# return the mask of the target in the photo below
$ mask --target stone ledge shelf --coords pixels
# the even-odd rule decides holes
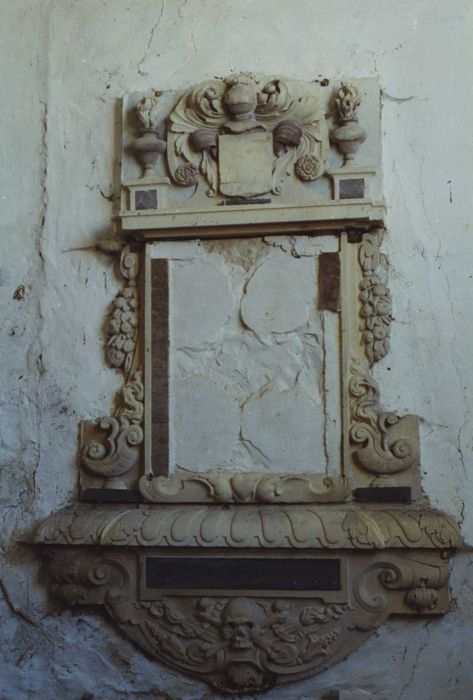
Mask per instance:
[[[258,205],[224,206],[207,210],[189,211],[178,209],[172,210],[123,211],[117,224],[122,231],[132,232],[136,239],[182,238],[195,237],[195,226],[204,229],[199,232],[201,238],[217,237],[224,238],[242,234],[242,225],[244,229],[244,235],[259,235],[271,233],[298,231],[304,233],[320,231],[342,230],[347,227],[360,227],[364,229],[382,224],[385,212],[384,203],[367,200],[345,201],[342,210],[339,202],[335,201],[315,204],[302,204],[290,206]]]
[[[348,507],[296,505],[292,506],[255,506],[151,505],[123,506],[114,505],[100,506],[83,504],[53,514],[41,524],[34,538],[34,544],[51,545],[91,545],[155,547],[258,547],[277,548],[284,547],[346,549],[379,549],[392,548],[453,549],[460,546],[461,540],[458,525],[446,515],[431,509],[407,508],[359,509]]]

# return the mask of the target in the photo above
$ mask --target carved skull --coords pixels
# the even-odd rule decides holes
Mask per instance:
[[[246,650],[254,647],[254,640],[255,628],[260,616],[260,612],[257,605],[253,602],[245,598],[235,598],[228,602],[222,612],[222,620],[223,624],[222,629],[223,637],[230,642],[231,647],[236,650]]]

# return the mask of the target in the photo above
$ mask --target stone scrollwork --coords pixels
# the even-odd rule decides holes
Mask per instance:
[[[250,134],[268,134],[268,145],[272,143],[272,187],[245,193],[245,197],[271,190],[275,194],[280,194],[285,180],[293,173],[303,182],[311,181],[323,175],[329,146],[327,128],[323,109],[319,100],[314,94],[295,92],[291,83],[281,78],[244,73],[223,79],[215,79],[199,85],[180,99],[170,115],[167,155],[171,176],[177,184],[187,186],[195,184],[199,172],[208,183],[208,195],[228,194],[222,189],[218,159],[222,149],[221,135],[232,135],[241,139]],[[255,163],[248,161],[248,172],[255,168]]]
[[[140,453],[139,447],[143,440],[143,430],[142,426],[144,406],[143,402],[144,390],[141,371],[137,371],[125,385],[121,393],[123,404],[118,410],[116,417],[103,417],[98,424],[99,429],[108,432],[108,436],[101,440],[94,439],[86,442],[82,447],[81,460],[83,467],[96,476],[109,479],[121,477],[128,473],[137,463]]]
[[[110,365],[123,371],[125,378],[125,383],[120,393],[120,400],[114,415],[102,417],[97,424],[85,423],[81,448],[81,465],[88,472],[96,477],[112,480],[108,485],[123,487],[121,480],[138,462],[143,435],[144,390],[142,372],[137,366],[138,328],[138,309],[139,303],[137,285],[137,279],[139,267],[139,256],[127,246],[121,251],[120,262],[120,271],[125,283],[114,299],[108,325],[108,338],[106,344],[106,355]]]
[[[362,272],[362,279],[359,286],[360,314],[361,319],[360,328],[365,353],[370,365],[384,358],[389,351],[390,325],[393,319],[391,313],[391,297],[386,280],[388,262],[386,256],[380,252],[380,248],[382,237],[380,233],[369,233],[364,235],[359,251],[359,260]]]
[[[351,420],[349,436],[352,444],[356,449],[356,456],[359,466],[374,474],[396,474],[412,467],[419,459],[419,442],[417,416],[400,417],[390,412],[381,412],[379,406],[379,388],[374,380],[358,361],[352,361],[350,369],[349,394]]]
[[[420,553],[406,559],[392,552],[356,555],[350,561],[351,575],[337,592],[311,592],[301,597],[288,598],[273,592],[244,594],[206,591],[204,595],[191,589],[184,595],[165,594],[158,597],[139,585],[139,559],[135,552],[107,547],[99,553],[93,548],[70,551],[54,546],[47,553],[55,594],[71,605],[102,605],[124,633],[156,660],[208,683],[220,692],[234,694],[254,693],[322,671],[352,652],[391,614],[444,613],[447,591],[448,562],[437,552]]]
[[[199,474],[176,474],[169,477],[143,477],[140,481],[140,490],[145,499],[152,502],[171,502],[175,500],[182,502],[208,502],[221,503],[234,502],[239,503],[330,502],[344,501],[350,493],[348,481],[340,477],[296,474],[280,474],[266,475],[259,473],[228,474],[221,472]]]

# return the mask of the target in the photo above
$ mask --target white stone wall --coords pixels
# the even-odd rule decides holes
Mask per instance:
[[[472,111],[473,6],[469,0],[295,0],[291,3],[272,0],[0,0],[1,157],[0,181],[1,407],[2,592],[0,626],[0,699],[120,700],[128,698],[199,700],[215,697],[203,686],[155,665],[117,635],[107,621],[92,612],[64,610],[48,600],[37,559],[21,542],[39,520],[74,499],[77,488],[77,427],[80,420],[106,414],[120,379],[102,363],[103,316],[117,288],[111,260],[92,249],[97,237],[109,230],[114,196],[120,95],[131,90],[182,88],[207,77],[242,70],[275,72],[302,79],[378,76],[383,89],[383,154],[394,315],[391,355],[375,369],[387,408],[422,415],[423,488],[433,503],[461,521],[466,543],[473,542],[473,404],[472,313],[473,302],[472,201]],[[390,621],[353,655],[319,677],[266,694],[270,700],[318,699],[330,689],[369,691],[376,700],[469,700],[473,695],[473,608],[472,559],[467,551],[454,559],[452,580],[453,612],[440,620]]]

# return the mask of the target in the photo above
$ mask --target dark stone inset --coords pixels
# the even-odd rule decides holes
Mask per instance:
[[[354,179],[341,179],[339,183],[339,199],[353,199],[364,198],[364,178],[358,178]]]
[[[82,493],[81,500],[89,502],[99,503],[142,502],[143,498],[138,490],[126,489],[89,488],[88,488]]]
[[[341,587],[340,559],[237,558],[221,557],[146,557],[145,564],[146,587],[152,589],[191,590],[252,590],[285,591],[340,591]]]
[[[229,206],[233,205],[262,204],[268,204],[272,202],[270,198],[249,199],[241,198],[236,198],[227,199],[222,202],[223,205]]]
[[[168,260],[163,259],[153,259],[151,263],[151,352],[152,359],[151,380],[151,450],[153,474],[167,476],[169,472],[169,380],[168,376],[169,362],[169,288],[168,284],[169,274]]]
[[[411,487],[400,486],[398,487],[362,487],[354,489],[354,495],[356,501],[363,502],[399,502],[406,503],[411,501]]]
[[[321,253],[318,258],[319,264],[318,284],[319,290],[319,297],[318,306],[319,310],[328,310],[336,312],[340,311],[340,259],[338,253]]]
[[[154,188],[150,190],[137,190],[135,193],[135,209],[140,210],[157,209],[158,207],[157,192]]]

